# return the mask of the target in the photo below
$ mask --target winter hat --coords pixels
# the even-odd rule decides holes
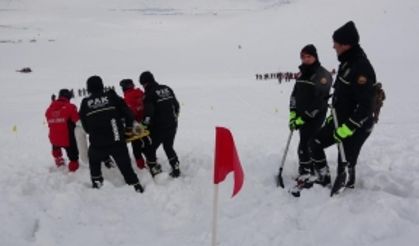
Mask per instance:
[[[359,35],[357,30],[353,21],[349,21],[344,25],[336,30],[333,34],[333,38],[334,42],[341,44],[351,45],[355,45],[359,43]]]
[[[156,81],[155,80],[154,77],[152,73],[148,71],[146,71],[142,73],[139,78],[139,81],[141,85],[144,85],[148,83],[152,83]]]
[[[314,56],[318,61],[318,56],[316,48],[313,44],[309,44],[304,47],[303,48],[300,53],[301,55],[304,54],[308,54]]]
[[[70,100],[73,96],[70,90],[66,89],[61,89],[59,92],[59,97],[63,97],[68,99]]]
[[[134,87],[134,84],[132,80],[130,79],[124,79],[119,82],[121,83],[119,83],[123,91],[125,91],[129,89]]]
[[[104,87],[103,84],[102,80],[99,76],[95,75],[90,77],[89,77],[87,81],[87,90],[88,92],[93,94],[94,93],[98,93],[103,92]]]

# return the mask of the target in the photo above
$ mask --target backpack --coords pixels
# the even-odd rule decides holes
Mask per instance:
[[[377,123],[379,119],[379,117],[380,111],[383,105],[383,103],[386,98],[386,96],[383,88],[382,87],[382,83],[380,82],[378,82],[374,84],[373,89],[373,97],[372,110],[374,123]]]

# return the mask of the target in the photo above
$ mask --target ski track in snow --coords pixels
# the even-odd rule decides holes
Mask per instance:
[[[417,67],[418,20],[419,4],[412,0],[399,3],[391,0],[366,2],[359,0],[353,2],[325,0],[314,1],[234,0],[213,2],[165,1],[93,1],[88,4],[83,1],[16,1],[0,0],[0,81],[0,108],[3,115],[0,122],[0,245],[177,245],[192,246],[209,244],[211,239],[212,200],[213,190],[212,181],[215,126],[226,126],[232,131],[245,173],[245,184],[238,196],[230,200],[233,185],[231,174],[220,187],[219,230],[219,245],[381,245],[416,245],[419,238],[419,164],[418,159],[419,145],[417,84],[412,73]],[[51,93],[68,86],[75,89],[83,87],[87,76],[100,74],[108,85],[115,85],[123,77],[137,78],[140,72],[147,69],[154,71],[158,81],[168,84],[174,89],[181,104],[180,124],[175,146],[181,161],[182,177],[162,184],[155,183],[147,171],[135,169],[146,190],[142,195],[125,185],[118,169],[103,169],[105,183],[101,190],[91,190],[88,166],[84,162],[76,173],[70,173],[64,168],[56,169],[52,161],[43,114]],[[316,44],[323,64],[328,68],[336,67],[337,61],[329,40],[331,33],[349,19],[354,19],[360,31],[361,42],[372,62],[387,94],[380,121],[362,149],[358,162],[356,188],[331,199],[329,189],[317,186],[303,191],[298,199],[287,193],[297,172],[297,136],[293,137],[283,174],[286,190],[277,188],[274,181],[288,134],[288,100],[293,83],[254,80],[254,73],[274,72],[279,68],[285,71],[297,71],[299,49],[309,41]],[[336,147],[326,150],[333,178],[336,170]],[[163,151],[159,149],[158,156],[164,170],[169,172],[169,166]],[[21,74],[14,71],[28,65],[35,71],[30,74]],[[320,19],[310,19],[314,10],[325,16]],[[80,97],[73,101],[79,106]]]

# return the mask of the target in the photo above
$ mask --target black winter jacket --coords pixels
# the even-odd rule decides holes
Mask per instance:
[[[82,100],[80,108],[80,119],[84,129],[89,135],[90,144],[96,147],[105,146],[109,146],[113,144],[125,144],[125,134],[124,136],[125,129],[124,124],[128,127],[132,127],[134,116],[122,98],[117,95],[113,90],[105,92],[91,95]]]
[[[299,66],[301,74],[296,81],[290,99],[290,111],[296,111],[297,115],[302,117],[304,121],[309,121],[319,115],[324,115],[327,111],[327,104],[329,93],[333,80],[331,75],[318,61],[311,65],[304,65]]]
[[[180,107],[175,95],[172,89],[168,86],[159,84],[156,82],[148,83],[145,89],[144,102],[144,110],[143,123],[153,129],[158,129],[177,126],[177,120],[179,113]]]
[[[376,76],[374,70],[362,48],[358,44],[346,52],[340,55],[338,58],[341,63],[338,72],[334,85],[333,106],[336,110],[338,121],[340,125],[344,123],[353,129],[362,128],[370,128],[373,123],[373,117],[372,107],[374,92],[373,87],[376,82]]]

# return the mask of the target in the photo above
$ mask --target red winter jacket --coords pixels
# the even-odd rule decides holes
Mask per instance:
[[[134,117],[136,121],[140,122],[143,116],[143,97],[144,93],[141,89],[137,88],[130,88],[125,91],[124,92],[124,99],[126,103],[130,109],[134,114]]]
[[[67,98],[61,97],[56,100],[52,102],[46,111],[45,115],[48,123],[49,131],[49,138],[52,145],[62,147],[69,147],[70,143],[70,131],[74,130],[74,125],[79,119],[79,117],[76,106],[70,102]]]

